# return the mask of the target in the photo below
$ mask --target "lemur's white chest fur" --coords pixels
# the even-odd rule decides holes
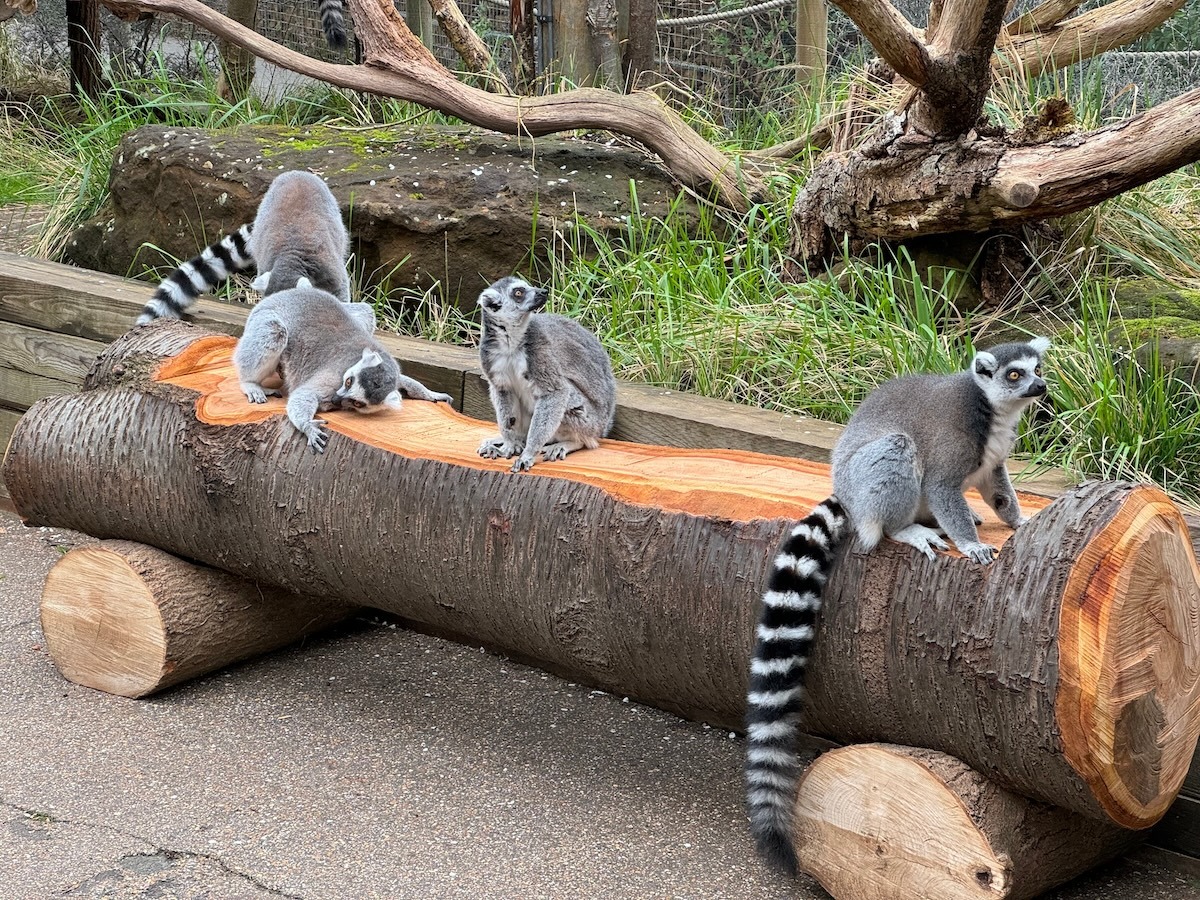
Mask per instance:
[[[524,342],[524,332],[514,335],[506,331],[499,331],[489,361],[489,367],[486,373],[488,380],[495,388],[522,391],[525,387],[528,368]]]
[[[1011,452],[1017,438],[1017,430],[1024,406],[1005,413],[997,413],[993,419],[984,447],[980,466],[964,482],[963,490],[976,486],[986,479],[997,465],[1005,461]]]

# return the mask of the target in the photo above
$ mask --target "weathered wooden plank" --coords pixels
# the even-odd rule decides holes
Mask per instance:
[[[10,323],[0,330],[0,367],[56,380],[79,386],[95,358],[108,346],[101,342]]]
[[[47,397],[73,393],[79,390],[81,381],[69,382],[10,368],[0,365],[0,406],[19,411],[25,411],[38,400]]]

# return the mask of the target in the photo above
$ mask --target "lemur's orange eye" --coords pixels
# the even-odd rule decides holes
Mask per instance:
[[[522,288],[517,288],[512,291],[513,296],[518,299],[522,299],[526,291]]]
[[[1036,366],[1034,370],[1034,374],[1040,377],[1042,374],[1042,370],[1040,365]]]
[[[1021,379],[1021,373],[1017,370],[1011,370],[1008,374],[1008,380],[1015,383]]]
[[[344,385],[345,388],[349,389],[353,384],[354,379],[352,375],[346,378]]]

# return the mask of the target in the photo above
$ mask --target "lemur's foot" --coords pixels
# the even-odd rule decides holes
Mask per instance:
[[[935,558],[935,550],[948,550],[949,546],[934,529],[918,524],[912,524],[888,536],[895,540],[913,546],[931,559]]]

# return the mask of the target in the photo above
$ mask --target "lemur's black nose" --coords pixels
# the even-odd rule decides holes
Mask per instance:
[[[1022,396],[1027,397],[1036,397],[1044,395],[1047,391],[1047,387],[1044,381],[1039,378],[1035,378]]]

